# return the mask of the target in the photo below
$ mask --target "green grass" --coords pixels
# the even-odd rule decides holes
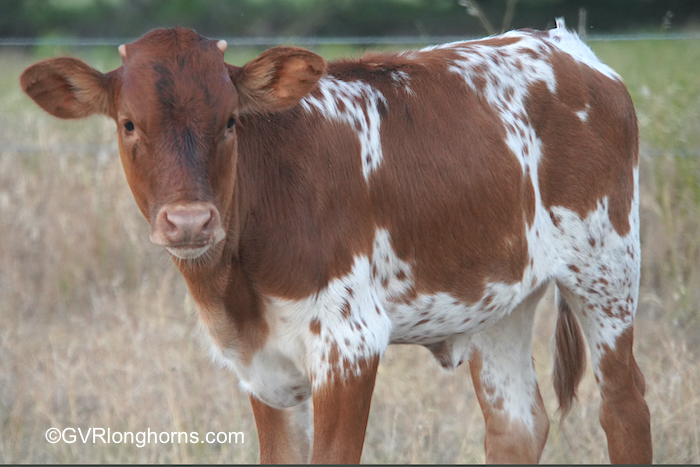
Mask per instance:
[[[680,40],[674,41],[602,42],[593,43],[592,47],[601,60],[613,67],[622,75],[629,89],[637,110],[642,138],[647,144],[663,153],[681,156],[697,156],[700,149],[700,82],[697,77],[700,60],[700,48],[697,40]],[[625,49],[628,53],[620,53],[621,49]]]
[[[19,91],[17,78],[26,65],[57,52],[45,49],[29,55],[5,51],[0,54],[0,334],[0,461],[17,463],[190,462],[256,462],[257,438],[248,399],[236,389],[235,377],[211,364],[198,340],[198,324],[182,279],[166,257],[148,243],[148,228],[131,198],[116,154],[114,123],[100,116],[83,121],[59,121],[42,113]],[[647,399],[652,415],[656,463],[700,463],[700,373],[698,369],[700,285],[700,86],[696,64],[700,62],[700,41],[592,43],[594,51],[626,79],[640,120],[643,275],[635,343],[638,360],[647,380]],[[363,462],[483,462],[483,420],[467,372],[462,367],[453,375],[443,374],[424,348],[397,345],[389,350],[380,368],[363,457]],[[565,424],[559,426],[551,380],[549,344],[554,315],[550,298],[542,303],[535,332],[534,356],[541,390],[553,424],[542,462],[607,462],[605,437],[598,423],[599,394],[590,369],[580,388],[579,398]],[[43,435],[50,426],[165,431],[243,431],[246,437],[244,445],[162,444],[146,446],[48,443]],[[118,53],[112,48],[68,50],[104,71],[119,65]],[[228,50],[227,60],[241,66],[260,50]],[[342,47],[317,50],[326,56],[358,55],[361,51]],[[108,147],[96,155],[90,145]]]

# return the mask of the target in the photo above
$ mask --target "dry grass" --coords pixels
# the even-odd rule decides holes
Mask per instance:
[[[126,187],[116,153],[113,123],[97,118],[80,123],[55,121],[31,106],[16,88],[16,78],[28,59],[3,55],[0,83],[0,167],[0,461],[19,463],[142,463],[223,462],[248,463],[257,461],[257,436],[247,399],[238,390],[233,376],[211,364],[197,338],[198,325],[183,282],[167,258],[147,243],[147,228]],[[676,93],[681,81],[657,85],[648,81],[630,84],[638,107],[643,138],[642,195],[644,277],[636,336],[636,354],[647,379],[647,400],[651,408],[656,463],[700,463],[700,369],[696,363],[700,340],[696,336],[700,298],[700,225],[700,157],[677,158],[679,146],[662,143],[675,138],[651,133],[658,118],[671,118],[672,111],[659,104],[667,93]],[[474,395],[467,369],[459,368],[453,375],[443,374],[424,348],[395,345],[388,351],[379,372],[363,457],[363,462],[448,463],[483,463],[483,419]],[[551,381],[549,341],[555,321],[550,299],[543,301],[538,317],[534,355],[541,388],[552,423],[543,463],[607,462],[605,437],[598,423],[599,394],[589,368],[572,413],[560,428]],[[150,444],[142,448],[128,444],[49,444],[43,436],[50,427],[100,427],[123,431],[239,431],[245,434],[245,444]],[[698,94],[694,88],[683,103],[686,121],[697,122]],[[697,156],[696,129],[677,131],[686,140],[681,149]],[[634,63],[629,50],[607,49]]]

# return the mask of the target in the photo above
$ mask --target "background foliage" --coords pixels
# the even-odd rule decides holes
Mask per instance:
[[[156,26],[190,26],[206,36],[306,36],[479,35],[483,33],[482,24],[455,0],[150,0],[1,0],[0,5],[0,36],[44,37],[56,35],[82,37],[101,36],[136,37]],[[574,26],[580,8],[587,9],[590,32],[653,31],[687,28],[700,23],[700,2],[696,0],[518,0],[512,26],[543,29],[552,24],[554,17],[563,16]],[[479,5],[494,24],[500,25],[506,6],[506,0],[480,0]]]

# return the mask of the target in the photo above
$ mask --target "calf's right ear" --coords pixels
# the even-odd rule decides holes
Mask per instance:
[[[23,90],[42,108],[50,114],[60,118],[81,118],[97,113],[113,115],[113,81],[110,77],[92,68],[80,60],[67,57],[60,57],[42,61],[27,68],[20,77],[20,83]]]

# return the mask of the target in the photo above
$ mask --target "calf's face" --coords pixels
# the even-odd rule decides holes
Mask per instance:
[[[133,43],[119,47],[123,65],[106,75],[73,58],[62,57],[42,61],[26,69],[19,80],[23,89],[42,109],[59,118],[81,118],[97,113],[108,115],[116,121],[121,161],[130,187],[139,208],[150,224],[152,242],[167,249],[172,255],[182,260],[205,261],[221,249],[230,226],[234,200],[237,151],[236,121],[245,112],[279,112],[295,104],[310,91],[326,69],[322,58],[303,49],[280,47],[271,49],[241,68],[226,64],[224,60],[225,42],[208,40],[193,31],[184,29],[160,29],[152,31]]]

